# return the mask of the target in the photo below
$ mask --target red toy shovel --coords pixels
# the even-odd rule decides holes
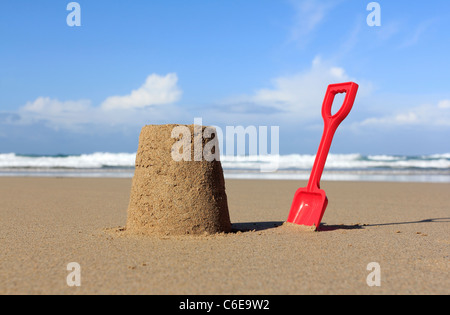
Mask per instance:
[[[355,100],[358,88],[357,83],[349,82],[350,83],[333,84],[328,86],[322,109],[322,115],[324,120],[325,126],[323,135],[307,187],[298,189],[295,195],[287,222],[307,226],[314,226],[318,229],[328,203],[325,191],[320,188],[320,181],[331,145],[333,137],[339,125],[347,116],[351,110]],[[345,99],[343,104],[339,111],[334,115],[330,114],[335,95],[341,93],[346,93]]]

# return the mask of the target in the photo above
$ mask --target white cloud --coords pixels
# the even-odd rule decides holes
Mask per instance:
[[[450,107],[450,100],[444,100],[442,101],[441,101],[438,103],[438,107],[441,109],[449,109]]]
[[[376,34],[380,40],[385,41],[389,40],[395,36],[400,32],[401,28],[401,21],[390,20],[386,22],[385,22],[382,27],[379,27]]]
[[[291,40],[293,40],[301,42],[305,40],[305,37],[315,30],[322,22],[325,18],[328,13],[335,7],[336,1],[333,2],[321,0],[290,0],[296,12],[295,22],[291,31]]]
[[[418,44],[421,39],[428,30],[435,25],[437,20],[435,19],[430,19],[420,23],[415,30],[413,34],[402,43],[399,47],[400,48],[407,48],[415,45]]]
[[[426,128],[436,126],[443,126],[450,127],[450,100],[439,101],[437,105],[432,105],[428,104],[414,107],[404,112],[395,112],[390,115],[388,115],[381,117],[374,117],[366,119],[359,124],[362,126],[422,126]]]
[[[44,121],[48,125],[57,128],[66,126],[70,129],[75,121],[78,124],[83,124],[92,121],[92,114],[93,108],[91,105],[91,101],[87,100],[71,101],[61,101],[47,97],[38,97],[35,101],[29,102],[18,111],[20,118],[16,123],[23,124],[30,124],[37,121]]]
[[[167,118],[179,119],[183,115],[183,111],[171,104],[180,99],[181,92],[176,85],[178,79],[176,74],[170,74],[163,76],[152,74],[147,79],[144,85],[127,96],[119,97],[109,97],[99,106],[93,106],[91,100],[63,101],[48,97],[40,97],[26,104],[16,112],[17,118],[10,123],[25,125],[40,123],[56,130],[63,129],[79,132],[83,132],[90,128],[110,128],[116,126],[141,126],[163,120]],[[150,106],[164,104],[166,106]]]
[[[145,83],[138,89],[132,91],[129,95],[121,96],[113,96],[108,98],[102,103],[101,108],[106,110],[143,108],[151,106],[176,103],[181,97],[182,91],[177,87],[178,78],[175,73],[170,73],[165,76],[161,76],[154,74],[148,76]]]
[[[332,65],[322,61],[320,57],[316,57],[314,60],[310,69],[303,72],[291,75],[279,77],[272,80],[272,87],[260,89],[256,91],[251,95],[243,95],[228,99],[223,103],[238,110],[239,105],[243,107],[252,107],[257,112],[257,108],[271,108],[282,114],[299,119],[306,119],[318,117],[321,115],[320,107],[323,101],[328,84],[356,81],[350,77],[343,68]],[[366,94],[372,87],[368,84],[361,89],[359,94]]]
[[[28,112],[40,113],[44,112],[52,114],[76,113],[84,111],[90,107],[90,100],[72,101],[60,102],[60,101],[46,97],[40,97],[33,102],[28,102],[21,110]]]

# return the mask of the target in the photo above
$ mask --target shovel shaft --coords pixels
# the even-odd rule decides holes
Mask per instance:
[[[336,84],[329,85],[325,97],[322,108],[322,114],[324,121],[324,131],[315,160],[307,188],[310,191],[320,189],[320,182],[334,135],[341,122],[345,119],[352,109],[358,89],[358,84],[351,82],[346,83]],[[331,114],[331,110],[335,96],[341,93],[346,93],[345,99],[343,104],[339,111],[334,115]]]
[[[325,125],[324,131],[317,154],[315,160],[308,184],[307,188],[310,192],[320,188],[320,182],[326,162],[327,157],[330,150],[332,140],[334,136],[335,132],[337,128],[333,130],[329,126]]]

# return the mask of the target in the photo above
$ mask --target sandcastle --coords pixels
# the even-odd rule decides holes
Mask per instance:
[[[144,127],[141,132],[129,204],[126,231],[133,234],[194,235],[212,234],[231,231],[231,227],[223,171],[220,160],[216,158],[212,160],[210,156],[219,157],[218,140],[214,133],[214,128],[195,125],[150,125]]]

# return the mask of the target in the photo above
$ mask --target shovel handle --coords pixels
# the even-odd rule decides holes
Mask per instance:
[[[359,86],[353,82],[349,82],[347,83],[333,84],[328,86],[327,92],[324,101],[322,108],[322,115],[326,124],[328,123],[337,124],[336,129],[343,120],[347,117],[351,110],[353,106]],[[346,95],[342,106],[338,112],[334,115],[331,114],[332,107],[336,94],[346,93]]]
[[[320,181],[335,132],[340,124],[349,114],[353,106],[359,86],[353,82],[346,82],[348,83],[333,84],[328,86],[322,108],[322,114],[325,124],[324,131],[317,155],[316,156],[307,189],[311,191],[316,189],[320,189]],[[336,114],[332,115],[331,110],[336,95],[341,93],[346,93],[345,99],[342,106]]]

